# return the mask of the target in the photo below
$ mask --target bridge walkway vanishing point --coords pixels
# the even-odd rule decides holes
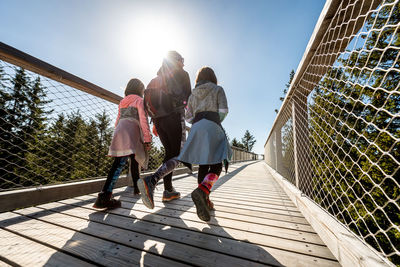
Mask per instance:
[[[199,266],[339,266],[339,263],[271,175],[262,161],[232,164],[227,174],[221,176],[214,188],[211,196],[216,208],[209,223],[202,222],[198,219],[190,194],[197,184],[196,174],[190,175],[181,175],[174,177],[174,186],[182,193],[182,198],[168,203],[161,203],[163,186],[159,184],[155,194],[155,210],[150,210],[145,207],[139,197],[134,197],[130,187],[123,187],[115,190],[116,197],[122,200],[122,207],[114,210],[100,211],[92,208],[96,194],[91,194],[0,214],[0,260],[5,264],[30,266],[75,265],[98,265],[117,266],[121,265],[172,266],[190,265]]]

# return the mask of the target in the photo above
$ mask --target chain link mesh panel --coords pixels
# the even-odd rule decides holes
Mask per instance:
[[[112,164],[112,158],[106,156],[112,138],[113,130],[118,110],[118,105],[101,98],[73,88],[69,86],[0,60],[0,162],[0,191],[51,184],[98,178],[106,176]],[[164,149],[158,137],[153,136],[152,148],[149,152],[149,159],[148,170],[154,170],[161,165],[164,157]],[[238,148],[233,148],[234,154],[233,162],[257,159],[257,155]]]
[[[400,266],[400,95],[400,1],[383,1],[374,7],[374,1],[342,1],[323,38],[298,83],[294,84],[293,93],[281,111],[265,147],[266,162],[312,199],[385,257],[395,264]]]
[[[0,110],[0,191],[20,188],[71,181],[90,179],[106,176],[112,162],[111,158],[107,157],[108,149],[112,137],[118,106],[110,102],[10,64],[0,60],[0,91],[1,95]],[[164,151],[158,138],[153,138],[153,146],[150,152],[149,169],[155,169],[161,164],[164,156]]]

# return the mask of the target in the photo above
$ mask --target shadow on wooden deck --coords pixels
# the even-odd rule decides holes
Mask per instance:
[[[1,214],[0,227],[11,234],[28,240],[39,246],[38,252],[33,250],[29,258],[43,258],[41,265],[96,265],[115,266],[119,265],[166,266],[258,266],[262,265],[275,266],[288,265],[292,260],[287,261],[281,255],[290,254],[279,246],[269,248],[253,241],[262,238],[269,239],[268,235],[259,235],[257,228],[264,227],[257,217],[252,217],[246,222],[241,216],[236,222],[234,213],[223,216],[216,214],[208,224],[198,219],[189,193],[197,186],[197,178],[193,175],[174,178],[174,186],[182,192],[182,199],[166,203],[160,202],[162,192],[155,191],[155,210],[149,210],[142,204],[140,199],[132,195],[131,188],[115,190],[115,195],[122,199],[122,207],[114,210],[100,211],[92,209],[96,194],[88,195]],[[218,206],[219,198],[230,198],[229,190],[227,196],[217,196],[219,191],[242,171],[257,162],[243,164],[220,178],[211,195],[217,195],[216,213],[224,213],[224,205]],[[328,255],[320,257],[318,262],[311,256],[302,264],[303,256],[299,257],[299,266],[305,266],[312,262],[319,263],[326,266],[337,265],[337,262]],[[1,261],[25,265],[24,262],[30,265],[36,261],[4,257],[0,247]],[[42,247],[49,248],[52,250],[41,255]],[[269,243],[273,244],[277,237],[270,237]],[[237,225],[251,225],[255,228],[245,226],[244,228]],[[232,207],[236,204],[222,203]],[[310,244],[319,247],[324,244]],[[285,236],[280,241],[285,243]],[[232,196],[240,194],[235,191]]]

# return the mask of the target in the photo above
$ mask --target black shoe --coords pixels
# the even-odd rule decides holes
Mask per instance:
[[[179,199],[180,197],[180,193],[178,192],[173,188],[172,187],[171,191],[165,190],[163,193],[162,202],[167,202],[175,199]]]
[[[151,175],[139,180],[138,185],[143,203],[147,208],[152,209],[154,208],[154,201],[153,196],[154,198],[154,190],[156,185],[156,181],[152,175]]]
[[[108,209],[112,209],[121,207],[121,201],[119,200],[114,199],[111,192],[100,192],[97,197],[96,201],[93,206],[95,208],[102,209],[106,208]]]
[[[196,188],[191,194],[192,199],[196,207],[198,217],[202,220],[205,221],[209,221],[210,219],[209,206],[208,208],[207,201],[207,196],[205,192],[199,188]]]

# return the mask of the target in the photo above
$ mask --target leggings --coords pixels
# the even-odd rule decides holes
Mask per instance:
[[[164,163],[173,158],[178,156],[180,152],[181,148],[182,142],[185,138],[185,133],[183,129],[182,123],[184,123],[181,113],[173,113],[168,116],[154,119],[154,123],[160,139],[165,149],[165,156],[163,162]],[[164,190],[172,191],[172,171],[169,174],[163,177],[164,185]]]
[[[210,173],[213,173],[219,176],[222,170],[222,163],[217,163],[219,164],[207,165],[199,165],[198,174],[198,184],[201,184],[203,181],[206,175]]]
[[[119,157],[115,157],[111,168],[109,172],[105,183],[103,187],[103,192],[112,192],[112,191],[114,187],[115,183],[119,177],[129,158],[131,159],[131,174],[134,186],[135,187],[137,188],[137,182],[140,176],[139,175],[139,167],[134,154],[133,154],[129,156]]]

